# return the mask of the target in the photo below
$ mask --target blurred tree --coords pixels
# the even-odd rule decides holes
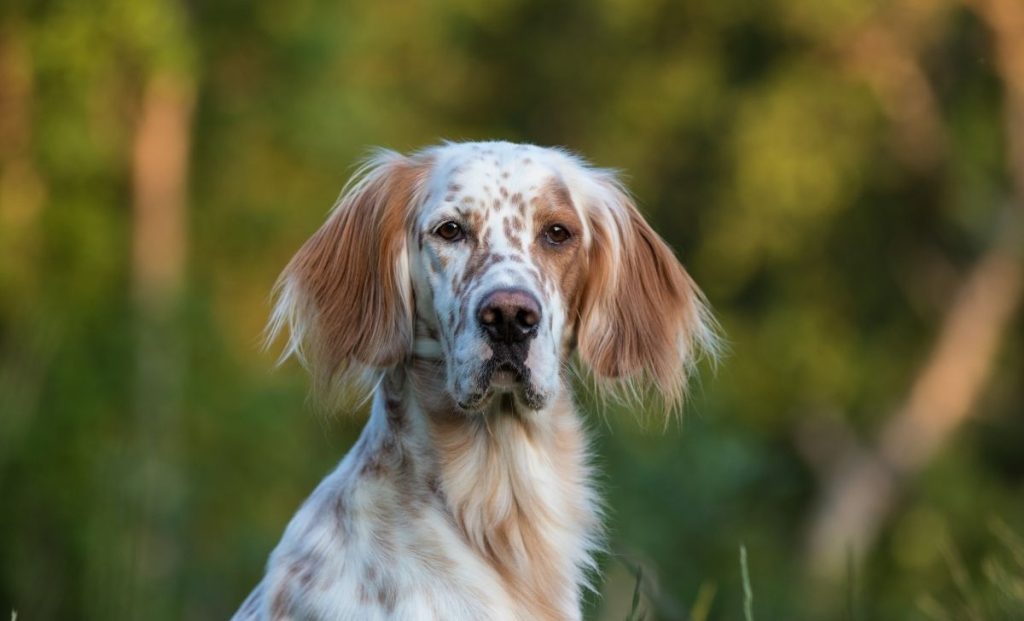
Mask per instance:
[[[134,460],[141,466],[132,483],[139,505],[134,516],[134,559],[128,575],[137,585],[126,618],[138,618],[163,598],[157,610],[174,610],[180,592],[177,584],[180,571],[180,527],[176,526],[180,516],[184,481],[180,469],[182,424],[181,420],[184,349],[178,326],[185,275],[187,158],[192,127],[193,81],[157,68],[145,86],[133,148],[133,288],[137,317],[137,333],[135,404],[136,426],[134,446],[140,451]]]
[[[975,9],[994,34],[996,65],[1003,85],[1007,144],[1007,165],[1011,186],[1007,200],[1011,211],[1000,215],[1001,225],[987,249],[965,278],[941,327],[934,349],[911,388],[907,401],[881,430],[878,448],[867,451],[847,446],[822,494],[824,500],[810,529],[810,562],[814,571],[840,576],[851,548],[859,555],[871,548],[906,479],[916,476],[967,417],[977,412],[977,401],[986,382],[1009,324],[1019,308],[1024,280],[1024,257],[1021,252],[1024,233],[1024,113],[1024,5],[998,0],[976,3]],[[913,60],[899,53],[910,83],[919,103],[898,118],[906,125],[917,125],[920,118],[930,125],[931,91]],[[918,127],[903,139],[907,149],[933,147],[937,130]],[[911,164],[924,164],[924,152],[911,158]]]

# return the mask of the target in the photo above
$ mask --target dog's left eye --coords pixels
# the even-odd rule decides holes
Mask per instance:
[[[568,228],[559,224],[556,224],[549,226],[545,232],[545,236],[550,243],[558,245],[567,241],[572,235]]]
[[[438,226],[434,231],[435,234],[446,241],[452,242],[460,240],[465,236],[463,229],[459,224],[453,221],[446,221]]]

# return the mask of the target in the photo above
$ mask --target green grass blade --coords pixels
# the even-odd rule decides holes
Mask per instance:
[[[753,610],[753,594],[750,580],[747,556],[747,551],[745,545],[740,544],[740,559],[744,596],[744,615],[745,621],[754,621]]]

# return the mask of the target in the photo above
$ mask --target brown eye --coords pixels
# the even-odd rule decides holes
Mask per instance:
[[[464,232],[461,226],[457,223],[453,221],[447,221],[438,226],[434,231],[436,235],[447,241],[452,242],[460,240],[464,237]]]
[[[564,225],[556,224],[549,227],[545,232],[546,239],[551,243],[557,245],[564,243],[573,235],[571,233]]]

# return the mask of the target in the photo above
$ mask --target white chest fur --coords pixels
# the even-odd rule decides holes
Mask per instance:
[[[370,421],[350,453],[318,487],[294,517],[270,559],[266,577],[235,618],[354,619],[508,619],[512,620],[579,619],[580,600],[597,542],[598,519],[579,421],[567,398],[525,420],[512,413],[488,413],[476,418],[425,412],[410,395],[389,396],[383,387],[376,395]]]

